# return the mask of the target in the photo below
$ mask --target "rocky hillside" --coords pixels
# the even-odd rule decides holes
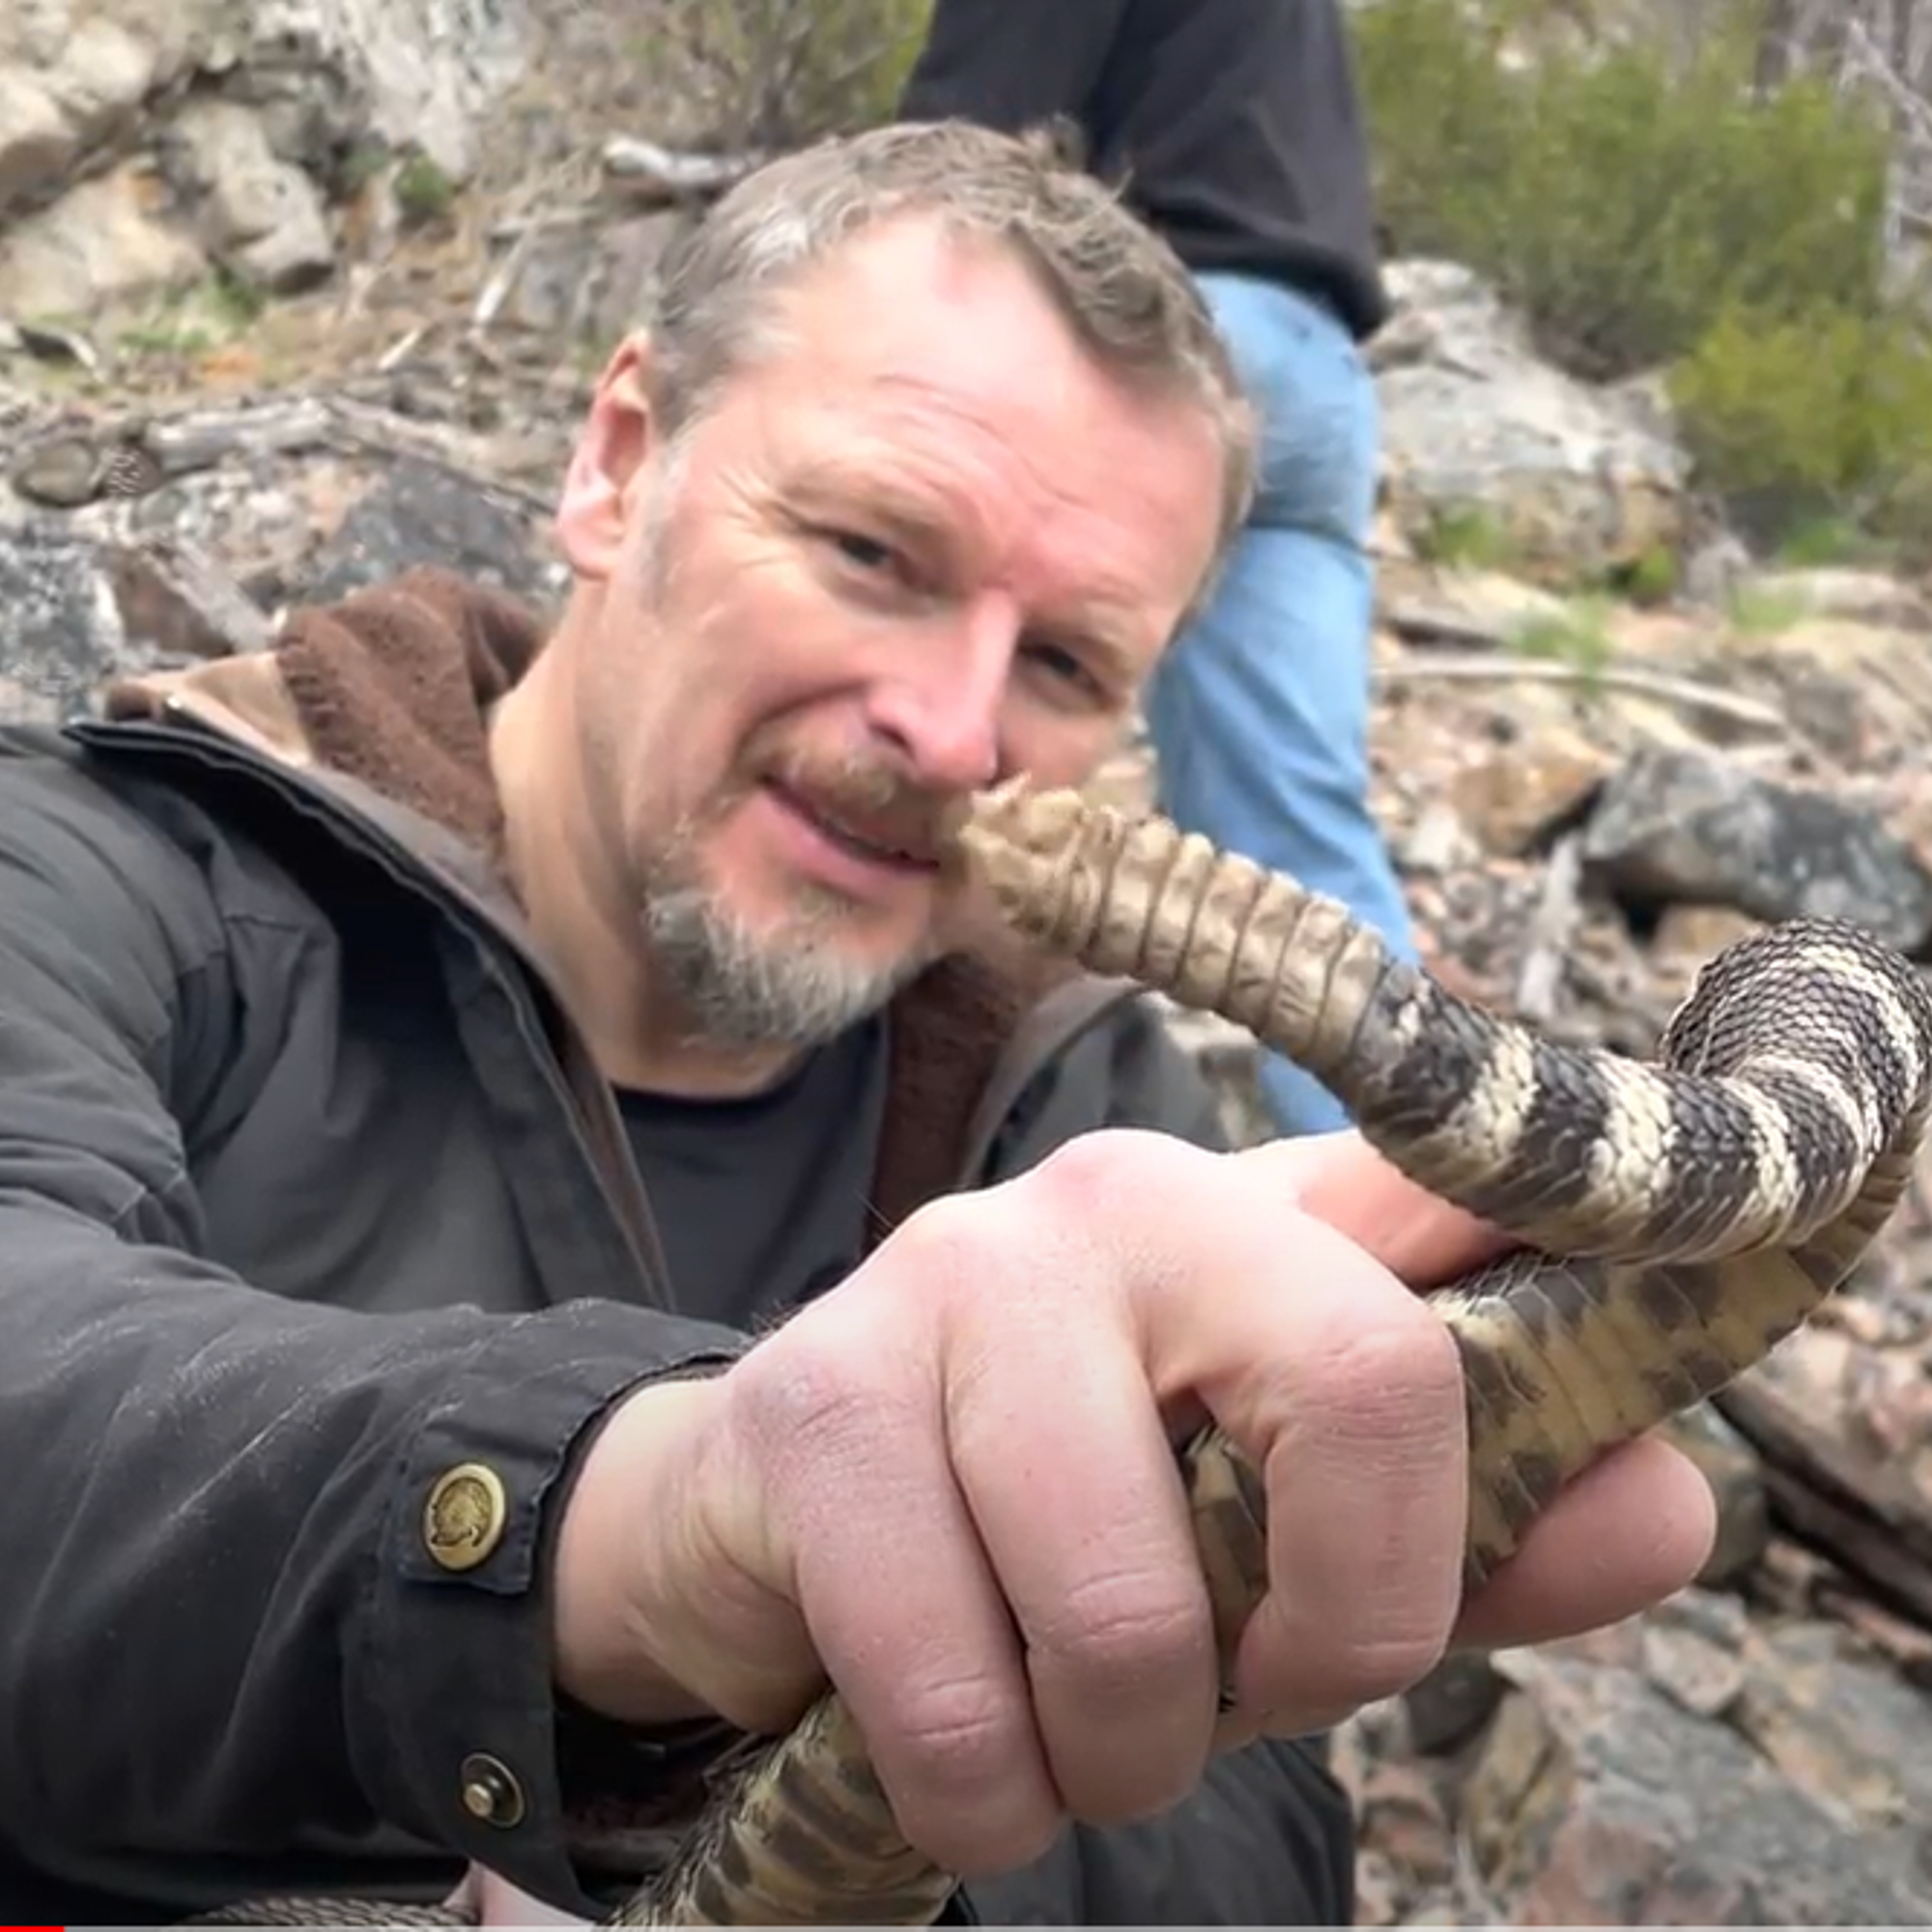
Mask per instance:
[[[661,187],[678,127],[610,55],[636,19],[548,18],[510,0],[286,0],[242,13],[212,0],[32,0],[0,17],[0,718],[54,717],[83,703],[116,666],[259,648],[290,602],[334,595],[421,558],[454,564],[550,605],[562,587],[544,517],[589,368],[628,312],[679,212]],[[1697,500],[1667,413],[1646,388],[1590,389],[1540,363],[1512,316],[1463,269],[1428,261],[1395,266],[1399,313],[1375,349],[1386,425],[1376,735],[1378,800],[1440,976],[1559,1035],[1644,1054],[1702,957],[1749,924],[1807,910],[1859,918],[1918,958],[1932,958],[1932,604],[1921,582],[1867,570],[1778,568],[1749,556]],[[1579,1644],[1462,1662],[1346,1730],[1341,1754],[1368,1821],[1360,1906],[1365,1923],[1932,1923],[1932,1209],[1918,1193],[1833,1311],[1684,1430],[1721,1496],[1724,1533],[1707,1577],[1665,1611]],[[1177,1014],[1244,1133],[1255,1130],[1243,1039]],[[1136,749],[1104,781],[1115,795],[1146,796],[1150,771]]]

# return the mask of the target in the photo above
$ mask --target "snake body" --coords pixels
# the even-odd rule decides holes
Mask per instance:
[[[1603,1454],[1723,1386],[1800,1324],[1845,1277],[1900,1199],[1932,1105],[1932,1000],[1913,964],[1850,923],[1797,921],[1749,936],[1712,958],[1666,1030],[1655,1065],[1558,1044],[1454,996],[1328,899],[1157,817],[1136,818],[1019,781],[979,797],[957,830],[960,852],[1015,931],[1101,974],[1127,976],[1187,1006],[1234,1020],[1328,1083],[1377,1148],[1418,1182],[1507,1230],[1525,1247],[1433,1297],[1458,1345],[1466,1379],[1470,1460],[1465,1581],[1472,1589],[1493,1575],[1562,1484]],[[842,1699],[829,1690],[792,1732],[753,1748],[664,1866],[603,1922],[615,1925],[933,1923],[954,1882],[905,1843]],[[1265,1512],[1260,1483],[1235,1444],[1210,1424],[1179,1452],[1225,1656],[1264,1586]],[[309,1897],[234,1907],[190,1923],[457,1923],[451,1912]]]

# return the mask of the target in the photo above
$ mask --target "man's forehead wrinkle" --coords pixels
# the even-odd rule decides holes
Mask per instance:
[[[955,464],[951,471],[943,462],[918,460],[908,445],[886,437],[857,436],[806,452],[790,469],[787,481],[807,498],[833,498],[867,513],[888,518],[904,529],[951,549],[980,553],[992,547],[994,537],[981,493],[959,487]]]
[[[1093,514],[1093,505],[1027,449],[1009,426],[995,420],[996,403],[981,408],[929,379],[903,379],[880,386],[898,389],[917,407],[874,410],[839,425],[838,401],[826,396],[815,415],[827,441],[802,457],[798,472],[810,481],[821,478],[843,489],[864,488],[884,505],[898,502],[928,519],[935,508],[985,529],[991,510],[1010,511],[1016,491],[1082,517]],[[1064,442],[1043,424],[1037,440],[1056,459],[1064,452]],[[974,487],[973,476],[983,479],[984,490]],[[960,428],[970,433],[964,440],[952,433]]]

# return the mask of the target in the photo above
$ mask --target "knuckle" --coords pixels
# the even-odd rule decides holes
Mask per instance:
[[[1203,1588],[1161,1574],[1148,1573],[1130,1576],[1114,1575],[1074,1588],[1053,1629],[1043,1632],[1035,1644],[1037,1668],[1053,1668],[1065,1688],[1079,1697],[1108,1700],[1144,1695],[1184,1674],[1203,1674],[1212,1648],[1212,1623]]]
[[[1339,1705],[1351,1709],[1402,1694],[1431,1673],[1445,1656],[1449,1634],[1447,1627],[1438,1632],[1418,1631],[1390,1634],[1372,1640],[1358,1640],[1346,1647],[1323,1675],[1322,1689]]]
[[[1056,1202],[1064,1197],[1077,1204],[1090,1201],[1096,1191],[1112,1191],[1133,1136],[1094,1130],[1065,1141],[1046,1154],[1032,1171],[1028,1191]]]
[[[1353,1304],[1333,1327],[1319,1357],[1308,1392],[1351,1434],[1379,1439],[1439,1441],[1445,1432],[1461,1425],[1465,1397],[1460,1355],[1450,1327],[1425,1301],[1405,1292]]]
[[[1108,1826],[1152,1815],[1182,1800],[1197,1782],[1213,1704],[1214,1671],[1213,1631],[1204,1587],[1187,1587],[1161,1572],[1114,1577],[1075,1589],[1067,1601],[1063,1630],[1034,1646],[1033,1674],[1047,1720],[1048,1750],[1069,1812],[1090,1825]]]
[[[948,1868],[969,1877],[1024,1863],[1047,1850],[1063,1822],[1055,1804],[1037,1801],[1036,1747],[1029,1711],[994,1675],[973,1672],[905,1683],[888,1704],[873,1749],[894,1789],[895,1809],[907,1837]]]
[[[921,1206],[892,1236],[878,1258],[888,1261],[894,1283],[888,1299],[897,1306],[906,1305],[906,1286],[923,1302],[971,1291],[975,1284],[1010,1268],[1015,1250],[1009,1220],[997,1190],[945,1194]]]
[[[1090,1215],[1100,1203],[1118,1208],[1166,1193],[1176,1166],[1208,1162],[1213,1156],[1190,1144],[1148,1129],[1114,1127],[1089,1131],[1061,1144],[1039,1161],[1023,1179],[1029,1190],[1054,1206]]]
[[[978,1785],[997,1777],[1024,1744],[1028,1726],[1024,1715],[992,1674],[973,1672],[905,1683],[893,1705],[891,1720],[902,1753],[930,1776],[937,1776],[950,1785]]]
[[[803,1321],[750,1350],[728,1373],[737,1433],[768,1460],[777,1451],[793,1457],[802,1443],[842,1441],[882,1411],[884,1393],[870,1356],[842,1348]]]

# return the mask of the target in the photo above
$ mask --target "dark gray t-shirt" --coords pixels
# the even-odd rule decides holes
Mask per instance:
[[[775,1088],[744,1098],[699,1100],[621,1090],[618,1101],[644,1179],[683,1313],[748,1330],[761,1326],[849,1274],[863,1255],[886,1090],[886,1021],[878,1016],[812,1055]]]

